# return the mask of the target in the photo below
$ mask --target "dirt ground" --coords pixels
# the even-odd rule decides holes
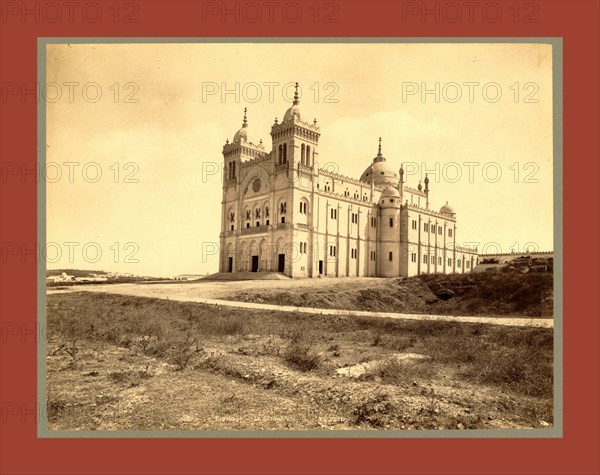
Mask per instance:
[[[441,322],[411,322],[355,317],[287,314],[136,297],[82,292],[72,292],[48,296],[48,420],[50,429],[133,430],[153,430],[396,429],[546,428],[552,426],[552,330]]]

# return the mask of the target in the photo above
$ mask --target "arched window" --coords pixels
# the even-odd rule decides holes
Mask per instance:
[[[311,149],[309,145],[307,145],[306,148],[306,159],[305,157],[306,165],[308,166],[312,166],[311,151]]]
[[[301,163],[302,165],[306,165],[305,151],[305,144],[302,144],[301,147]]]
[[[281,144],[279,146],[278,160],[278,164],[282,164],[283,156],[283,148]]]
[[[283,158],[282,163],[287,163],[287,143],[284,143],[283,146]]]

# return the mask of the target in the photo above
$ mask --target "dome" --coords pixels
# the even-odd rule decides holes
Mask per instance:
[[[299,85],[296,81],[295,86],[295,91],[293,103],[291,107],[286,111],[283,118],[283,123],[293,119],[300,120],[301,116],[300,114],[298,90]]]
[[[396,186],[399,180],[399,176],[386,162],[386,158],[381,153],[381,137],[379,140],[379,148],[377,156],[373,160],[373,162],[363,173],[360,180],[366,183],[373,181],[375,185],[391,185]]]
[[[295,116],[298,121],[301,117],[300,113],[299,106],[298,104],[294,104],[286,111],[282,122],[286,122],[293,119]]]
[[[398,189],[392,186],[389,186],[382,191],[381,197],[400,197],[400,194]]]
[[[248,142],[248,128],[245,124],[242,128],[235,133],[233,140],[234,143]]]
[[[452,215],[456,214],[456,213],[453,207],[448,204],[448,202],[446,202],[446,204],[440,209],[440,213],[447,214],[452,214]]]
[[[247,108],[245,108],[244,111],[244,115],[242,127],[235,134],[233,138],[233,143],[236,143],[249,142],[248,131],[248,126],[246,112],[247,114]]]

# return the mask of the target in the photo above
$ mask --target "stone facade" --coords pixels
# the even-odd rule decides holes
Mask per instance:
[[[255,144],[249,136],[249,129],[245,110],[242,128],[223,147],[224,166],[221,233],[220,238],[220,272],[281,272],[290,277],[319,277],[371,276],[388,277],[410,276],[422,273],[469,273],[477,264],[477,250],[456,245],[457,230],[456,213],[447,203],[438,211],[430,209],[428,177],[414,189],[404,184],[404,170],[393,171],[382,154],[380,138],[378,153],[359,180],[319,168],[318,145],[321,132],[316,120],[307,123],[301,118],[297,93],[292,105],[286,112],[281,122],[276,121],[271,125],[272,148],[267,152],[261,142]]]

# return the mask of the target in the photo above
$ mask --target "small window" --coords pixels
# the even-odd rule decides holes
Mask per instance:
[[[440,265],[441,267],[442,263],[442,258],[441,255],[438,259],[438,265]]]
[[[256,227],[259,227],[260,226],[260,222],[258,220],[256,223]]]
[[[424,223],[424,230],[425,232],[429,232],[429,223]]]
[[[412,262],[416,262],[417,258],[416,260],[416,253],[412,253],[411,256],[411,260]]]
[[[451,237],[452,237],[452,229],[450,229],[452,228],[448,229],[448,236]]]
[[[389,254],[389,261],[393,261],[393,252],[390,251]]]
[[[452,265],[452,259],[450,258],[448,258],[448,266],[451,267]]]
[[[392,217],[390,217],[389,222],[390,227],[393,227],[394,225],[394,218]]]
[[[413,230],[417,230],[417,222],[416,220],[412,220],[412,228]]]
[[[234,231],[234,225],[231,225],[231,231]]]
[[[423,263],[427,263],[427,255],[423,255]]]
[[[281,223],[284,224],[285,222],[285,216],[282,216],[281,219]]]
[[[438,226],[438,234],[441,235],[442,235],[442,227],[440,226]]]
[[[246,228],[250,228],[250,223],[246,223]]]
[[[268,226],[270,223],[269,219],[266,220],[266,225]]]

